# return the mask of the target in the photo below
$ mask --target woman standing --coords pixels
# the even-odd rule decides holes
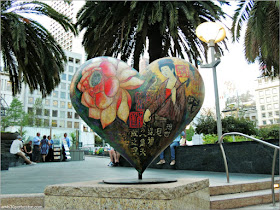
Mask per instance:
[[[47,161],[53,162],[54,159],[53,150],[52,146],[54,142],[53,141],[51,138],[51,136],[48,136],[47,139],[48,139],[49,149],[47,157],[46,156]]]
[[[46,139],[46,135],[44,135],[42,140],[41,141],[40,145],[42,158],[43,162],[45,162],[46,155],[48,154],[49,146],[48,140]]]

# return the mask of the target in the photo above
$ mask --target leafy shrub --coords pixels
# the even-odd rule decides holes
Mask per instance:
[[[263,127],[259,129],[258,130],[257,134],[257,138],[264,140],[271,139],[279,139],[279,125],[272,125],[264,127]]]
[[[250,139],[246,138],[242,136],[235,135],[234,137],[229,135],[228,135],[223,138],[223,142],[227,143],[236,142],[249,141],[253,141]],[[214,134],[209,134],[204,136],[203,137],[203,144],[214,144],[218,142],[218,136]]]
[[[192,141],[192,138],[195,132],[194,128],[191,126],[190,125],[189,129],[186,129],[186,140],[188,141]]]

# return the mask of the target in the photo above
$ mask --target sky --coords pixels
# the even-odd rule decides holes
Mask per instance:
[[[227,35],[228,41],[227,40],[228,51],[224,50],[224,56],[221,57],[221,62],[216,68],[217,74],[218,88],[220,99],[220,103],[221,111],[225,106],[225,96],[234,95],[245,93],[249,90],[253,95],[255,89],[256,83],[255,81],[260,74],[259,70],[259,66],[257,62],[249,65],[245,59],[243,43],[244,41],[245,25],[244,25],[239,42],[233,43],[231,41],[231,34],[225,27]],[[198,69],[203,79],[205,87],[205,97],[203,107],[208,108],[215,108],[215,100],[213,80],[213,73],[211,68],[206,68],[208,69],[198,67]],[[231,16],[233,15],[236,4],[237,3],[231,0],[231,6],[222,6],[224,11]],[[41,17],[38,21],[48,27],[49,21]],[[230,29],[231,23],[230,18],[227,18],[223,23]],[[226,83],[231,83],[235,90],[228,91]],[[146,57],[147,54],[143,56]]]
[[[221,62],[216,68],[217,73],[218,89],[219,94],[220,98],[220,103],[221,111],[225,106],[225,96],[234,95],[240,95],[247,92],[249,90],[253,95],[256,85],[256,80],[258,76],[260,76],[259,66],[257,62],[252,64],[248,64],[245,58],[243,45],[244,41],[245,28],[245,24],[244,24],[241,37],[239,42],[232,43],[231,38],[231,32],[226,29],[226,35],[228,39],[227,43],[228,51],[224,51],[224,56],[221,57]],[[205,97],[203,107],[215,108],[215,100],[213,78],[213,73],[212,69],[208,68],[200,68],[199,66],[199,71],[204,81],[205,87]],[[235,7],[235,2],[231,1],[232,6],[223,6],[223,10],[229,15],[233,15]],[[228,91],[226,83],[232,83],[235,90]],[[224,23],[229,29],[231,25],[231,21],[228,17]]]

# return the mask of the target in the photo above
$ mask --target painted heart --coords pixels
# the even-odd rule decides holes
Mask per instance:
[[[191,64],[184,60],[176,58],[165,58],[159,59],[151,63],[143,72],[139,73],[121,60],[109,57],[98,57],[89,60],[79,68],[72,80],[70,91],[71,100],[74,107],[83,120],[102,138],[108,142],[113,147],[136,169],[141,176],[144,171],[155,158],[185,129],[186,125],[190,123],[202,106],[204,98],[204,83],[197,69]]]

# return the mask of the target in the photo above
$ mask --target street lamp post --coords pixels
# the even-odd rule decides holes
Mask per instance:
[[[214,49],[215,43],[222,41],[225,37],[226,35],[225,30],[223,27],[216,23],[212,22],[204,22],[197,27],[196,32],[197,37],[204,42],[208,43],[209,48],[210,46],[211,54],[211,64],[201,65],[201,68],[212,68],[213,74],[214,87],[215,97],[216,112],[217,124],[218,139],[220,139],[222,135],[222,127],[219,102],[218,86],[217,81],[216,67],[220,62],[220,61],[219,57],[216,61],[215,56],[215,51]]]

